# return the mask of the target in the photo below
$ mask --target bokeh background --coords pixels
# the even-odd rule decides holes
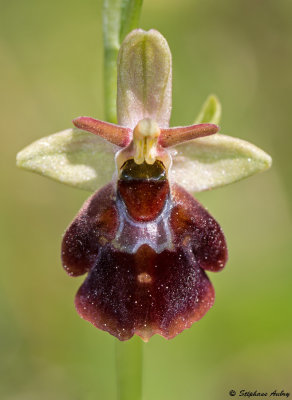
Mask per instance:
[[[292,1],[286,0],[145,0],[141,23],[144,29],[156,28],[165,35],[173,52],[173,125],[191,123],[208,93],[217,93],[223,105],[222,132],[251,141],[272,155],[274,161],[273,168],[269,171],[233,185],[197,196],[222,225],[229,244],[230,260],[225,270],[219,274],[209,274],[217,293],[215,305],[202,320],[170,342],[155,336],[145,347],[144,400],[223,400],[228,398],[230,389],[268,392],[277,389],[292,392],[291,375],[292,350],[291,345],[291,289],[292,265],[291,220],[292,72]],[[15,153],[34,140],[69,127],[73,118],[80,115],[90,115],[103,119],[101,0],[1,1],[0,49],[1,87],[0,95],[1,131],[1,204],[0,257],[1,261],[0,300],[0,398],[7,400],[110,400],[115,399],[114,339],[79,318],[73,306],[74,295],[84,278],[69,278],[60,266],[60,238],[88,194],[15,168]]]

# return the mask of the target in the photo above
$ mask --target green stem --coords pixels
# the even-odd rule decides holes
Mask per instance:
[[[116,352],[117,383],[118,387],[118,400],[141,400],[142,396],[142,374],[143,344],[141,338],[135,337],[130,340],[125,342],[120,342],[116,340],[115,348]]]
[[[116,110],[117,82],[117,58],[120,45],[125,36],[132,30],[138,27],[139,18],[143,0],[103,0],[103,31],[104,53],[104,88],[105,110],[105,117],[108,122],[117,123]]]
[[[104,88],[105,110],[105,117],[108,122],[116,123],[116,105],[117,83],[117,57],[120,45],[120,20],[121,0],[104,0],[103,5],[103,31],[104,53]]]

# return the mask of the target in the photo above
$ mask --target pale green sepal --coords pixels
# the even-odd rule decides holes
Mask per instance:
[[[78,188],[90,191],[95,191],[100,187],[111,181],[115,170],[114,153],[119,148],[90,133],[74,128],[72,128],[40,139],[25,148],[17,154],[17,166],[22,168],[48,177],[65,184]]]
[[[226,185],[267,169],[271,166],[272,160],[270,156],[263,151],[252,144],[242,140],[228,136],[219,134],[216,134],[211,136],[197,139],[177,146],[173,155],[173,163],[171,171],[171,179],[181,185],[190,192],[194,193]]]
[[[118,85],[117,106],[118,124],[124,126],[134,128],[139,121],[145,118],[150,118],[156,121],[160,128],[168,128],[171,110],[171,82],[172,76],[171,53],[166,40],[157,30],[144,31],[139,29],[133,31],[126,37],[121,46],[118,59]]]
[[[201,110],[199,114],[193,124],[210,123],[218,125],[220,123],[221,117],[221,103],[220,103],[218,98],[214,95],[210,95],[207,99],[203,105]]]

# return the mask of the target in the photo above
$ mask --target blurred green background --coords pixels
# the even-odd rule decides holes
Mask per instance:
[[[217,294],[215,305],[202,320],[170,342],[155,336],[145,347],[144,400],[171,400],[184,399],[223,400],[229,398],[229,390],[270,391],[283,389],[292,392],[291,375],[292,348],[291,343],[291,286],[292,268],[291,202],[292,198],[291,175],[292,5],[291,0],[144,0],[141,25],[144,29],[157,28],[166,37],[173,53],[173,106],[172,125],[191,123],[208,93],[217,93],[223,105],[223,119],[221,132],[251,141],[272,155],[274,162],[272,170],[227,187],[198,195],[200,200],[222,225],[229,244],[230,260],[225,270],[219,274],[209,274]],[[63,232],[89,194],[20,170],[15,167],[15,153],[34,140],[69,127],[73,118],[80,115],[89,115],[103,119],[102,37],[101,32],[101,0],[5,1],[1,0],[0,53],[1,83],[1,191],[0,374],[0,398],[7,400],[69,400],[115,399],[114,339],[79,318],[73,306],[74,295],[84,278],[69,278],[60,266],[60,243]]]

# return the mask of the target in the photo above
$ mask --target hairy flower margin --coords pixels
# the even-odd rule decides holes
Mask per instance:
[[[62,246],[62,262],[69,275],[76,276],[89,272],[76,297],[76,307],[82,317],[123,341],[136,334],[146,341],[155,333],[170,339],[200,319],[214,303],[214,290],[204,270],[220,272],[227,260],[227,250],[224,236],[219,225],[210,215],[185,189],[192,193],[228,184],[271,167],[271,157],[250,143],[217,133],[221,112],[220,104],[215,96],[209,96],[193,126],[169,128],[171,108],[171,54],[165,38],[154,29],[147,32],[138,29],[131,32],[125,39],[120,49],[118,60],[118,86],[117,103],[118,125],[80,116],[72,122],[76,127],[39,140],[17,154],[17,165],[76,187],[92,191],[110,182],[88,199],[64,235]]]

